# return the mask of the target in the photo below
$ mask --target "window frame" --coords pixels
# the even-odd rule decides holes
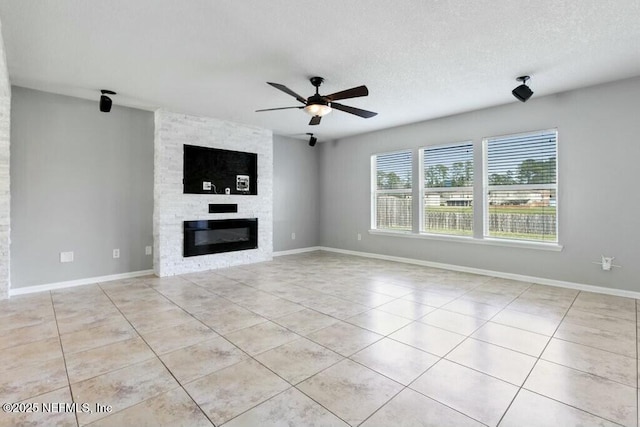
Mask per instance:
[[[414,189],[413,164],[413,149],[403,149],[391,151],[371,154],[370,185],[371,192],[370,205],[371,210],[370,221],[371,219],[370,229],[380,232],[391,233],[397,233],[408,234],[413,232],[413,193]],[[378,228],[377,223],[377,194],[406,194],[410,196],[412,201],[411,206],[411,210],[412,226],[407,230],[395,230],[387,228]],[[402,154],[407,153],[410,155],[411,187],[407,189],[390,189],[378,190],[377,185],[377,160],[378,156],[397,154]]]
[[[561,242],[560,208],[561,190],[560,151],[559,132],[557,127],[545,129],[471,138],[457,142],[396,150],[371,154],[370,186],[370,228],[367,234],[390,237],[416,239],[501,247],[559,252],[563,250]],[[554,131],[556,138],[555,145],[556,163],[555,167],[556,179],[555,187],[556,195],[555,202],[556,214],[556,241],[544,240],[515,239],[488,235],[489,210],[488,199],[488,139],[501,138],[550,133]],[[469,143],[473,145],[473,170],[474,178],[472,190],[474,210],[473,235],[460,235],[437,233],[429,233],[422,230],[424,221],[423,200],[419,200],[425,195],[424,180],[424,154],[421,150],[438,146],[459,145]],[[380,190],[380,192],[403,193],[412,196],[411,210],[412,220],[412,229],[403,229],[377,228],[377,208],[376,203],[377,179],[376,156],[395,153],[411,153],[412,189]],[[518,184],[522,186],[528,185],[537,189],[546,184]],[[507,185],[511,191],[513,186]],[[414,179],[418,179],[417,186]],[[499,188],[492,186],[492,190]]]
[[[476,201],[476,195],[474,190],[476,178],[475,157],[474,158],[475,148],[473,140],[466,140],[457,142],[431,145],[422,147],[418,150],[419,168],[419,192],[420,196],[419,211],[419,233],[428,236],[437,236],[458,238],[465,239],[470,239],[474,238],[474,231],[473,222],[475,216],[473,206],[471,211],[472,215],[472,229],[470,234],[439,233],[430,231],[425,228],[425,213],[424,199],[428,190],[433,193],[452,192],[470,192],[472,195],[472,201]],[[427,187],[425,183],[425,154],[428,149],[461,147],[465,145],[471,146],[471,156],[473,179],[471,186],[461,187]]]
[[[557,128],[551,128],[549,129],[491,136],[482,138],[482,192],[483,216],[482,220],[483,226],[482,235],[483,239],[508,242],[516,242],[526,244],[545,245],[560,246],[559,214],[560,210],[559,195],[559,146],[558,135],[559,133]],[[497,139],[541,135],[550,133],[555,133],[555,184],[522,184],[500,185],[489,185],[488,153],[489,141]],[[521,239],[516,238],[493,236],[489,234],[490,209],[489,198],[490,191],[510,191],[544,190],[555,190],[555,240],[545,240],[521,238]]]

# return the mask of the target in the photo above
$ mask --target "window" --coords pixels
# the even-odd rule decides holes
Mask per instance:
[[[540,132],[488,138],[483,141],[485,152],[485,235],[489,237],[547,242],[557,242],[557,130],[549,130]]]
[[[381,154],[372,156],[372,228],[385,230],[412,231],[412,151],[403,151],[398,152]]]
[[[473,146],[471,142],[461,144],[429,147],[422,150],[424,191],[423,198],[423,213],[422,232],[468,236],[473,235]]]

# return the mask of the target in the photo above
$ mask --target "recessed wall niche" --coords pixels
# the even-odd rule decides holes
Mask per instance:
[[[252,153],[189,145],[184,144],[183,175],[183,193],[188,194],[223,194],[246,195],[257,195],[257,153]]]

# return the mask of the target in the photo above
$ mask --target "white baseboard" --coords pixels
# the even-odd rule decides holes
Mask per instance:
[[[93,284],[110,281],[133,278],[150,275],[154,275],[153,269],[133,272],[110,275],[73,280],[20,288],[9,289],[9,297],[14,296],[46,291],[61,289],[85,285]]]
[[[326,247],[318,247],[319,250],[357,256],[398,262],[443,269],[508,279],[525,282],[573,289],[583,291],[605,294],[609,295],[640,299],[640,292],[577,283],[517,274],[476,268],[456,265],[433,262],[408,258],[384,255],[366,252],[362,252]]]
[[[274,257],[281,256],[291,255],[309,252],[317,251],[322,249],[322,248],[318,246],[313,246],[315,247],[311,247],[301,248],[289,250],[273,252],[272,254]]]
[[[640,299],[640,292],[617,289],[537,277],[476,268],[421,260],[409,258],[392,256],[373,253],[347,250],[321,246],[315,246],[284,251],[272,252],[274,257],[299,254],[319,250],[369,258],[385,260],[442,269],[476,274],[513,280],[585,291],[617,296]],[[140,271],[61,282],[21,288],[9,289],[9,297],[20,295],[66,288],[116,280],[140,277],[154,274],[153,270]]]

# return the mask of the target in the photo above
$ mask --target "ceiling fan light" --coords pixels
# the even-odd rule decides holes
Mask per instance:
[[[329,105],[317,104],[310,104],[303,108],[309,115],[314,116],[320,116],[320,117],[324,116],[328,114],[332,111],[331,107]]]

